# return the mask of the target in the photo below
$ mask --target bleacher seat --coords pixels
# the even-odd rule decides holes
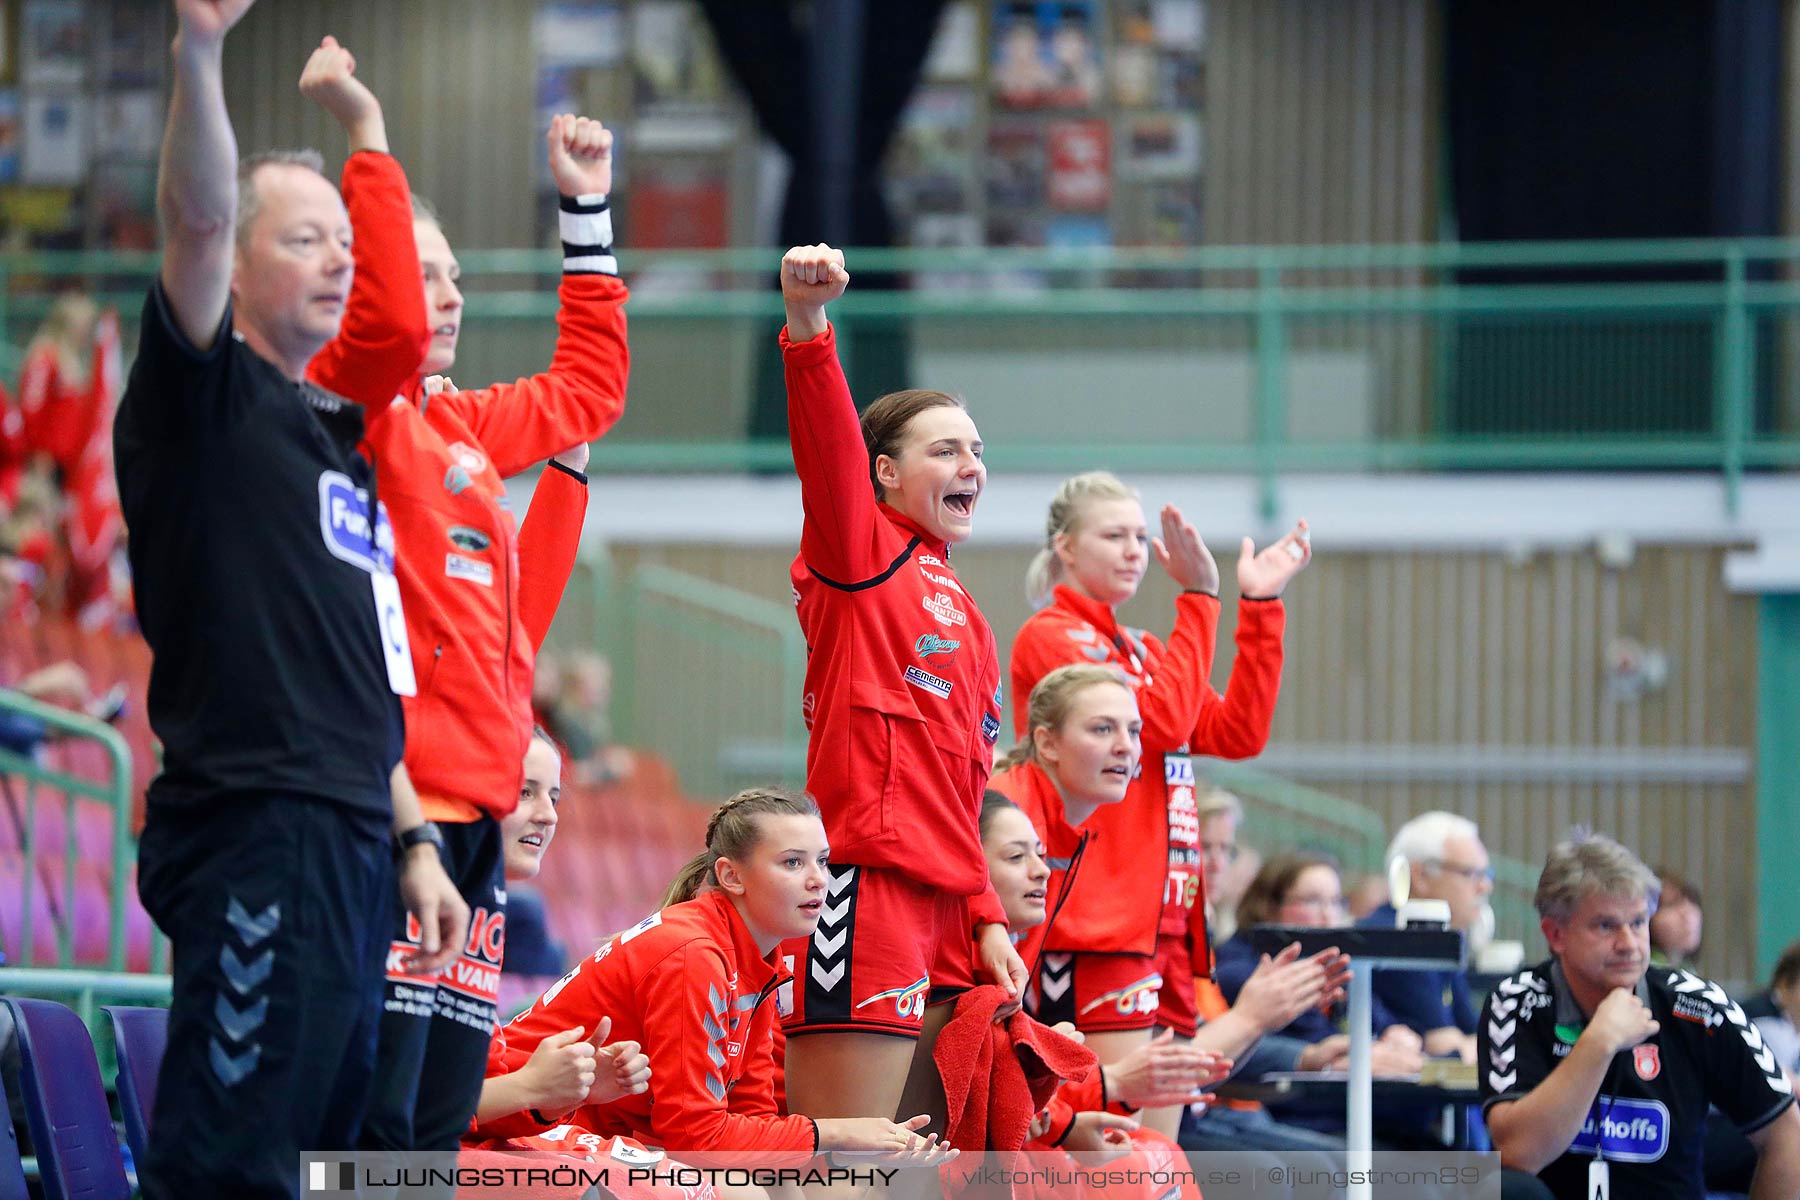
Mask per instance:
[[[167,1040],[168,1011],[162,1008],[122,1006],[108,1006],[103,1009],[109,1016],[114,1032],[118,1069],[117,1092],[128,1144],[135,1162],[141,1165],[147,1160],[149,1130],[153,1116],[157,1079]]]
[[[17,1137],[9,1114],[0,1123],[0,1200],[29,1200],[29,1193],[24,1173]]]
[[[15,1021],[20,1051],[20,1085],[46,1200],[129,1200],[130,1192],[92,1041],[86,1027],[73,1011],[52,1001],[12,998],[5,1001]]]

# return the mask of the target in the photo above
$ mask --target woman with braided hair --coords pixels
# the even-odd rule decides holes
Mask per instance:
[[[479,1137],[529,1137],[557,1124],[574,1124],[604,1137],[619,1135],[662,1147],[678,1160],[729,1151],[762,1151],[759,1165],[793,1165],[822,1151],[845,1150],[895,1154],[908,1165],[936,1165],[954,1154],[915,1132],[927,1122],[923,1115],[902,1123],[883,1118],[818,1119],[780,1115],[773,1096],[774,991],[788,978],[778,952],[782,939],[808,936],[816,924],[825,893],[829,849],[817,808],[806,795],[772,787],[740,791],[718,809],[708,826],[705,849],[684,867],[671,887],[671,903],[633,928],[610,939],[505,1028],[508,1070],[523,1063],[541,1041],[577,1027],[592,1029],[608,1018],[613,1038],[640,1042],[650,1061],[650,1086],[646,1092],[579,1104],[569,1113],[522,1113],[477,1130]]]

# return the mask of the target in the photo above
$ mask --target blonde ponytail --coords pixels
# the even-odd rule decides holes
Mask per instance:
[[[1138,499],[1138,494],[1109,472],[1093,471],[1074,476],[1064,481],[1053,495],[1046,520],[1045,544],[1032,559],[1026,575],[1026,595],[1033,608],[1042,608],[1049,602],[1053,589],[1061,581],[1062,565],[1054,547],[1059,536],[1076,532],[1085,503],[1094,500]]]

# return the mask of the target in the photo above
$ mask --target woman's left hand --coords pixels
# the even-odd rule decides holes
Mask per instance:
[[[1312,556],[1308,523],[1302,518],[1288,534],[1257,553],[1251,538],[1244,538],[1237,566],[1237,576],[1240,593],[1244,598],[1264,600],[1278,598],[1289,581],[1309,564]]]

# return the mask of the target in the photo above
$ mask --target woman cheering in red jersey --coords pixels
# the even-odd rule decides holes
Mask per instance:
[[[977,819],[1000,727],[1001,682],[993,632],[950,565],[950,547],[967,539],[986,476],[979,433],[959,399],[939,391],[907,390],[880,397],[857,419],[824,306],[842,295],[849,281],[841,252],[822,245],[791,249],[782,262],[781,283],[788,324],[782,335],[792,446],[806,517],[791,580],[809,655],[802,701],[808,724],[807,787],[821,807],[834,852],[825,905],[813,936],[789,943],[795,977],[793,1012],[786,1018],[788,1099],[792,1110],[820,1117],[891,1115],[900,1110],[941,1114],[943,1102],[930,1050],[952,1006],[927,1007],[990,979],[1018,997],[1026,976],[987,878]]]
[[[920,1131],[925,1116],[898,1123],[885,1117],[836,1120],[779,1114],[773,1096],[773,996],[786,978],[778,951],[783,938],[802,936],[814,926],[824,905],[829,847],[812,800],[780,789],[758,788],[738,793],[715,812],[707,831],[706,848],[685,867],[670,892],[684,897],[605,943],[506,1027],[497,1072],[521,1068],[543,1042],[609,1023],[614,1035],[640,1044],[649,1060],[648,1089],[629,1061],[616,1060],[569,1112],[517,1112],[477,1128],[476,1138],[535,1138],[562,1124],[657,1145],[679,1160],[692,1162],[728,1152],[757,1152],[759,1166],[801,1165],[823,1150],[884,1154],[903,1166],[935,1166],[957,1155]]]
[[[1108,473],[1076,475],[1058,488],[1047,517],[1045,546],[1033,564],[1027,588],[1044,607],[1024,624],[1013,645],[1011,671],[1014,696],[1026,696],[1049,671],[1070,663],[1106,664],[1122,672],[1135,690],[1143,721],[1141,767],[1122,803],[1098,812],[1085,824],[1090,834],[1086,861],[1055,926],[1047,933],[1037,990],[1040,1020],[1073,1020],[1104,1063],[1146,1042],[1157,1025],[1190,1039],[1196,1029],[1193,974],[1208,970],[1193,772],[1187,753],[1242,759],[1260,752],[1268,737],[1279,687],[1284,619],[1280,591],[1311,558],[1305,523],[1257,555],[1247,538],[1236,571],[1241,595],[1232,685],[1223,697],[1209,686],[1219,611],[1219,570],[1193,526],[1171,505],[1161,511],[1162,538],[1152,539],[1137,495]],[[1134,597],[1152,556],[1182,589],[1169,642],[1119,624],[1115,608]],[[1143,992],[1130,1013],[1095,1000],[1132,987]],[[1180,1110],[1146,1112],[1146,1124],[1173,1136]],[[1016,733],[1024,736],[1024,708],[1015,714]]]

